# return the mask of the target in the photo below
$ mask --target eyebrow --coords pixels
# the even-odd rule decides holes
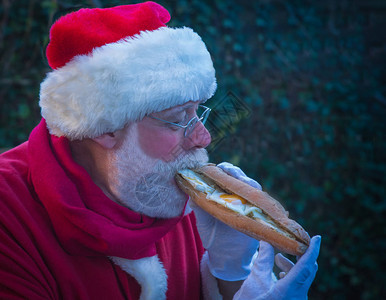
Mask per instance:
[[[195,106],[195,103],[190,103],[188,105],[176,108],[174,110],[167,112],[163,113],[165,114],[161,116],[164,118],[166,118],[175,116],[177,114],[181,113],[187,109],[191,108],[191,107]]]

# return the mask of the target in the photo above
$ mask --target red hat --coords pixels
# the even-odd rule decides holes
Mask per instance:
[[[41,84],[40,103],[42,114],[46,121],[51,134],[67,137],[72,140],[88,137],[94,137],[123,128],[128,122],[139,120],[149,113],[163,110],[190,101],[205,101],[213,95],[216,89],[215,73],[210,55],[200,37],[190,28],[171,28],[164,25],[171,19],[168,11],[157,3],[146,2],[141,4],[125,5],[102,9],[82,9],[64,16],[54,23],[50,31],[50,42],[47,48],[47,57],[49,64],[53,69]]]
[[[170,15],[168,11],[157,3],[150,2],[140,4],[126,5],[103,9],[81,9],[75,13],[71,13],[59,19],[52,27],[50,31],[50,42],[47,48],[46,52],[49,65],[54,69],[64,66],[68,62],[75,56],[85,54],[90,54],[94,48],[102,46],[106,44],[115,42],[125,37],[133,36],[145,30],[154,30],[166,26],[165,24],[170,21]]]

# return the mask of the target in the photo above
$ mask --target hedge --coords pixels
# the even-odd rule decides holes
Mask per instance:
[[[158,1],[171,12],[172,18],[169,26],[191,26],[203,38],[213,58],[218,82],[217,94],[206,103],[214,109],[208,125],[213,137],[213,144],[209,149],[211,162],[228,161],[238,165],[250,176],[257,179],[267,191],[282,201],[293,217],[307,229],[311,235],[322,234],[322,242],[318,274],[310,290],[310,299],[380,299],[385,296],[384,253],[386,253],[385,226],[386,209],[385,194],[385,118],[386,114],[385,83],[385,40],[384,32],[386,5],[383,1],[308,1],[304,0],[286,1],[202,1]],[[30,131],[41,119],[38,105],[39,85],[49,70],[44,55],[50,25],[60,16],[81,7],[105,7],[127,3],[123,1],[89,1],[3,1],[0,7],[1,22],[0,47],[0,109],[0,148],[10,148],[26,140]]]

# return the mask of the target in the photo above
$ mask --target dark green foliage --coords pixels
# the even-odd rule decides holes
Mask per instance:
[[[172,14],[171,26],[190,26],[201,35],[213,57],[218,79],[218,92],[207,104],[221,112],[221,105],[231,94],[248,107],[249,111],[230,126],[220,126],[215,114],[209,125],[215,138],[223,137],[215,147],[209,148],[212,162],[229,161],[238,165],[250,176],[258,179],[266,190],[280,199],[291,213],[310,233],[322,235],[322,248],[319,263],[319,272],[310,292],[310,299],[382,299],[385,295],[384,254],[386,250],[385,227],[386,208],[385,195],[385,118],[386,114],[385,67],[385,29],[386,5],[384,1],[202,1],[160,1]],[[12,147],[27,139],[29,132],[39,121],[38,95],[39,84],[48,70],[44,57],[44,50],[48,40],[48,29],[53,20],[64,13],[81,7],[108,6],[124,4],[120,1],[3,1],[0,7],[1,18],[0,53],[1,69],[0,88],[0,147]]]

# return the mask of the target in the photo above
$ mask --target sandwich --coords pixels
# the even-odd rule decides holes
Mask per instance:
[[[229,175],[220,168],[213,164],[208,164],[196,169],[187,169],[177,172],[175,178],[178,185],[190,198],[194,203],[213,216],[231,227],[256,239],[265,241],[269,243],[280,251],[293,255],[299,256],[303,254],[309,246],[310,238],[306,231],[296,222],[289,218],[289,214],[279,202],[273,198],[267,193],[253,187]]]

